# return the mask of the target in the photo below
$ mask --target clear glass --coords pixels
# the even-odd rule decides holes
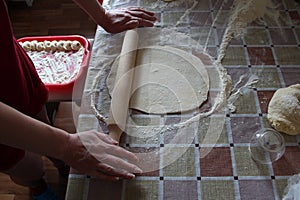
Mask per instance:
[[[262,164],[269,164],[281,158],[285,151],[285,142],[283,137],[280,133],[275,130],[270,128],[265,128],[267,129],[263,129],[259,130],[253,135],[249,144],[249,151],[251,155],[252,159]]]

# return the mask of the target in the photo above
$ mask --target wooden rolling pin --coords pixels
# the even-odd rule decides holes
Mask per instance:
[[[136,54],[138,43],[138,34],[136,30],[128,30],[125,35],[120,56],[119,63],[116,75],[114,87],[111,97],[111,101],[109,117],[107,123],[108,128],[110,136],[117,141],[119,141],[122,133],[125,130],[127,121],[129,101],[131,96],[131,87],[134,74],[134,70],[136,58]]]

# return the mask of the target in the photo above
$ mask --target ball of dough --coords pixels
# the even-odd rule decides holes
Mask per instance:
[[[72,41],[71,46],[72,50],[76,51],[80,49],[81,47],[81,43],[78,41]]]
[[[57,42],[57,50],[62,51],[64,51],[65,50],[64,45],[64,41],[61,40]]]
[[[51,51],[56,51],[57,47],[57,43],[59,43],[55,40],[51,41],[51,44],[50,45]]]
[[[36,46],[36,50],[38,51],[42,51],[45,50],[45,46],[44,42],[38,42]]]
[[[35,51],[36,49],[36,45],[37,47],[38,41],[36,40],[34,40],[30,42],[30,45],[31,51]]]
[[[44,42],[45,49],[46,51],[50,51],[51,49],[51,42],[46,40]]]
[[[278,89],[274,94],[268,106],[268,113],[267,117],[272,127],[279,131],[287,134],[292,135],[300,134],[300,84],[296,84],[285,88]]]
[[[68,40],[64,42],[64,48],[67,52],[68,51],[72,50],[71,46],[72,42],[69,40]]]
[[[26,41],[21,44],[22,43],[20,43],[22,47],[26,52],[31,50],[31,45],[30,41]]]

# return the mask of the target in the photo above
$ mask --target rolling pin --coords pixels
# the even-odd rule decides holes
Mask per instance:
[[[114,88],[111,95],[111,102],[110,106],[109,117],[107,121],[107,127],[109,131],[109,134],[114,140],[119,141],[122,133],[126,127],[128,112],[128,108],[131,95],[131,87],[134,74],[134,70],[136,58],[136,54],[138,43],[138,32],[134,29],[132,30],[128,30],[125,34],[122,47],[121,54],[120,54],[118,67],[115,80]]]

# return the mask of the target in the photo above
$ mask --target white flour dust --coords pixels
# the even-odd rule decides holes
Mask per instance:
[[[277,23],[279,18],[279,13],[276,9],[276,7],[272,0],[234,0],[231,13],[227,27],[223,36],[222,43],[221,43],[216,62],[217,65],[221,65],[222,61],[225,56],[227,47],[229,46],[230,41],[234,38],[239,38],[243,36],[246,32],[246,26],[255,21],[263,22],[264,17],[268,17],[272,19]],[[230,112],[235,112],[236,110],[235,106],[233,105],[238,98],[241,94],[241,90],[247,88],[251,88],[253,84],[257,83],[258,81],[257,77],[252,77],[245,85],[238,89],[232,94],[230,96],[228,100],[228,107]]]
[[[262,21],[264,17],[268,17],[278,22],[279,17],[279,13],[276,9],[276,7],[272,0],[234,0],[231,15],[227,27],[223,36],[222,42],[218,54],[217,63],[221,63],[225,55],[226,49],[233,38],[240,38],[245,34],[246,26],[251,23],[257,20]]]
[[[227,47],[229,46],[230,41],[234,38],[239,38],[243,36],[246,32],[246,26],[255,21],[262,23],[264,18],[273,19],[277,25],[278,24],[279,18],[279,13],[275,4],[272,0],[234,0],[229,19],[228,17],[227,27],[223,36],[219,51],[215,63],[219,70],[219,76],[223,85],[223,92],[217,97],[216,106],[217,106],[219,101],[220,103],[224,101],[223,98],[227,98],[233,91],[231,87],[231,79],[226,70],[222,65],[222,61],[225,56]],[[229,99],[228,105],[230,112],[235,112],[235,107],[233,104],[240,94],[240,90],[247,88],[251,88],[253,84],[257,83],[258,81],[257,77],[253,79],[253,76],[245,85],[235,91]],[[193,5],[185,11],[176,24],[177,27],[188,15],[192,10],[194,10],[199,2],[199,0],[192,0],[189,2],[193,2]],[[225,1],[221,3],[221,7],[218,11],[212,24],[212,28],[216,22],[220,18],[220,14],[224,6],[224,5],[229,2]],[[206,45],[204,47],[205,50],[209,39],[212,32],[210,31],[207,37]],[[180,3],[180,1],[176,1],[175,3]]]

